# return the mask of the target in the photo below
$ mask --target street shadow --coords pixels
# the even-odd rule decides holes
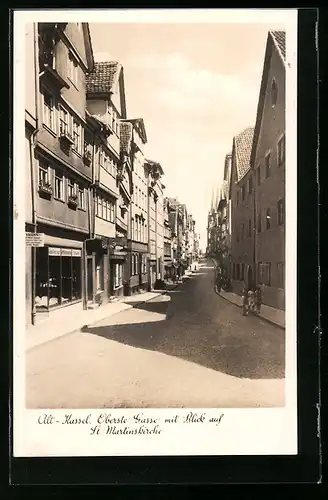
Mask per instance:
[[[247,333],[243,339],[243,332],[236,332],[220,341],[220,325],[209,322],[202,324],[185,320],[177,321],[170,302],[144,303],[137,308],[147,311],[166,315],[165,321],[154,321],[116,325],[84,327],[82,331],[90,334],[97,335],[110,340],[134,347],[158,352],[175,357],[230,375],[240,378],[257,379],[281,379],[285,377],[284,331],[278,335],[261,332],[261,326],[254,335]]]

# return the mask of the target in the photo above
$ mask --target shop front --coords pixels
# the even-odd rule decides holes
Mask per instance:
[[[109,287],[108,283],[109,279],[108,274],[108,238],[96,238],[87,240],[86,245],[86,279],[87,301],[87,308],[92,308],[108,303],[108,291]]]
[[[82,302],[83,294],[83,289],[82,270],[83,266],[82,255],[82,248],[75,247],[66,247],[45,245],[44,247],[36,248],[36,272],[35,295],[35,305],[37,314],[48,312],[57,308],[73,304],[78,302]]]
[[[128,269],[126,287],[126,295],[132,295],[142,290],[146,291],[149,287],[149,283],[148,260],[149,256],[148,251],[148,245],[138,242],[128,241]]]

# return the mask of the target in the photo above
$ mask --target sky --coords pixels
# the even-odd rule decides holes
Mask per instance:
[[[284,29],[281,25],[255,24],[221,24],[105,23],[90,23],[91,39],[96,62],[114,60],[123,64],[128,118],[144,118],[148,141],[146,148],[146,157],[161,163],[165,174],[165,195],[175,197],[187,205],[188,213],[192,214],[196,222],[196,231],[200,234],[202,250],[206,249],[206,234],[207,214],[210,207],[212,189],[217,187],[222,179],[225,155],[231,151],[233,137],[247,127],[255,125],[256,114],[268,31],[272,29]]]

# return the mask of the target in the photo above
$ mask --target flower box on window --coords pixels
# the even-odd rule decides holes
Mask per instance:
[[[71,146],[75,143],[74,142],[73,138],[69,131],[65,127],[61,127],[60,132],[60,140],[64,143],[69,146]]]
[[[39,181],[39,192],[46,195],[51,196],[53,193],[53,188],[50,182]]]
[[[78,196],[77,194],[73,194],[68,197],[68,205],[73,208],[77,208],[78,204]]]

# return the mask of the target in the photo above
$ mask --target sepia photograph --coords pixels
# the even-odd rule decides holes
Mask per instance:
[[[135,18],[121,11],[117,19],[110,10],[99,17],[61,12],[28,17],[20,23],[24,62],[17,85],[22,89],[24,107],[16,111],[26,123],[17,129],[16,145],[22,161],[15,173],[23,172],[14,196],[16,220],[25,231],[17,248],[23,272],[14,284],[24,298],[20,315],[24,331],[19,333],[20,354],[14,361],[19,377],[21,408],[37,411],[43,423],[49,420],[49,411],[64,410],[65,424],[75,423],[74,411],[100,409],[104,416],[115,410],[139,410],[134,424],[152,423],[145,418],[149,409],[193,410],[186,422],[203,422],[206,409],[285,409],[289,373],[294,381],[295,360],[287,367],[296,348],[293,277],[287,280],[289,270],[294,276],[295,226],[291,223],[287,242],[288,211],[295,214],[296,166],[295,133],[296,96],[286,75],[295,69],[295,41],[296,11],[275,11],[277,16],[248,10],[248,17],[236,9],[226,22],[224,11],[217,10],[212,22],[173,16],[152,22],[135,11]],[[109,434],[115,434],[116,419]],[[293,315],[288,327],[288,311]]]

